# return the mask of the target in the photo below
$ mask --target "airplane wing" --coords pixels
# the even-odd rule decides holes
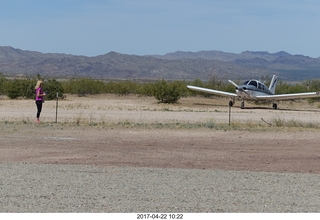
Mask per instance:
[[[318,92],[310,92],[308,93],[295,93],[287,94],[271,95],[261,96],[257,96],[255,97],[259,100],[284,100],[300,98],[307,98],[316,97],[320,97],[320,93]]]
[[[189,88],[191,90],[207,93],[218,95],[232,97],[237,97],[237,94],[233,93],[226,92],[218,90],[214,90],[200,87],[192,86],[188,85],[187,88]]]

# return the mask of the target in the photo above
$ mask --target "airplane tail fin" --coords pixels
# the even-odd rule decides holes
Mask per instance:
[[[276,85],[278,77],[275,75],[274,74],[270,83],[269,89],[274,95],[275,93]]]

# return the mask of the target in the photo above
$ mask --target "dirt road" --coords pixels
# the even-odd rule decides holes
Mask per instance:
[[[280,110],[272,110],[270,106],[257,109],[246,109],[232,108],[231,121],[239,126],[244,125],[249,129],[222,129],[216,130],[214,126],[205,126],[197,128],[198,124],[205,123],[210,124],[223,123],[227,124],[229,117],[228,107],[224,105],[225,99],[217,99],[191,98],[181,99],[179,104],[173,105],[157,104],[154,98],[130,96],[121,97],[110,95],[78,98],[70,95],[66,100],[60,100],[58,104],[58,123],[54,123],[56,114],[56,101],[45,101],[40,124],[35,123],[36,106],[32,100],[9,100],[4,98],[0,99],[0,116],[1,120],[0,139],[0,161],[5,162],[45,163],[64,164],[92,164],[106,166],[163,167],[174,168],[185,168],[285,172],[320,173],[320,166],[319,129],[305,128],[287,128],[277,127],[269,129],[266,123],[274,124],[276,120],[291,121],[298,123],[311,123],[315,125],[320,124],[319,109],[302,101],[291,103],[290,102],[279,104]],[[267,127],[255,130],[256,123]]]

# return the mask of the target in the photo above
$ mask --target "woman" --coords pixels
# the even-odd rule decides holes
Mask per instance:
[[[35,87],[36,97],[35,101],[37,108],[37,113],[36,118],[37,118],[36,122],[38,123],[40,122],[39,119],[42,108],[42,104],[44,101],[43,97],[47,94],[42,91],[42,88],[43,82],[44,81],[38,80],[36,85]]]

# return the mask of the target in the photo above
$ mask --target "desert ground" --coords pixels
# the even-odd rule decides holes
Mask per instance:
[[[7,162],[82,164],[92,164],[106,166],[126,166],[209,169],[285,172],[320,173],[319,161],[320,157],[319,138],[319,128],[314,128],[320,125],[320,110],[316,104],[310,105],[304,100],[281,102],[278,110],[273,110],[270,105],[258,106],[253,103],[246,103],[247,109],[239,109],[240,101],[230,111],[225,98],[205,98],[201,97],[181,98],[178,104],[160,104],[152,97],[139,97],[134,95],[120,96],[108,94],[104,95],[81,97],[69,95],[63,100],[46,101],[43,105],[40,124],[35,123],[36,106],[33,100],[10,100],[5,97],[0,98],[1,137],[0,160]],[[276,125],[280,122],[288,125]]]
[[[181,98],[178,104],[160,104],[152,97],[139,97],[134,95],[120,96],[108,94],[104,95],[81,97],[69,95],[63,100],[45,101],[40,119],[41,123],[36,123],[36,107],[33,100],[11,100],[5,97],[0,97],[0,212],[7,212],[181,212],[319,212],[319,201],[320,147],[319,149],[320,111],[317,103],[309,104],[305,99],[278,103],[278,110],[273,110],[270,105],[257,105],[253,103],[246,103],[246,109],[239,109],[240,101],[229,112],[228,99],[195,97]]]

